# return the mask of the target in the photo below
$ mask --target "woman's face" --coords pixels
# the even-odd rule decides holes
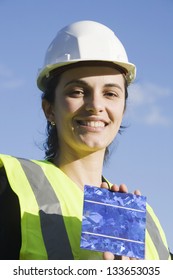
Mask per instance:
[[[114,139],[118,131],[121,124],[125,106],[125,83],[123,75],[116,69],[109,67],[103,67],[93,66],[91,67],[79,67],[68,70],[62,74],[59,82],[55,90],[55,101],[52,108],[53,115],[53,119],[56,124],[59,141],[59,145],[61,152],[65,149],[74,153],[74,152],[81,155],[103,149],[104,150]]]

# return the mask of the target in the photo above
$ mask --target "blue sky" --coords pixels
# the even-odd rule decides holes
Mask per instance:
[[[0,112],[1,116],[0,121],[1,138],[0,143],[0,153],[30,158],[44,158],[44,151],[40,148],[45,138],[45,119],[42,112],[40,99],[41,93],[36,86],[36,78],[38,70],[42,65],[46,49],[58,30],[71,22],[88,19],[98,21],[112,28],[124,45],[128,54],[129,60],[137,65],[137,78],[135,82],[129,89],[129,98],[127,111],[125,115],[124,122],[128,127],[121,136],[118,136],[113,146],[111,157],[104,169],[104,175],[114,183],[126,183],[131,192],[138,187],[145,196],[157,214],[165,231],[170,248],[173,252],[173,220],[172,216],[173,210],[173,100],[173,34],[172,30],[173,22],[173,0],[150,0],[146,1],[134,0],[116,0],[71,1],[45,0],[28,1],[18,0],[13,1],[0,0]]]

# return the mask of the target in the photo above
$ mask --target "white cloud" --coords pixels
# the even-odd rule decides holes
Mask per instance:
[[[134,106],[136,106],[148,104],[152,104],[156,102],[159,98],[163,98],[169,97],[171,93],[171,89],[166,88],[162,88],[156,85],[147,83],[145,84],[134,84],[129,87],[129,103],[130,103]]]
[[[171,89],[167,88],[164,88],[154,84],[139,84],[137,83],[130,86],[129,89],[128,112],[132,118],[136,121],[144,123],[148,125],[158,125],[167,126],[171,124],[171,120],[168,116],[167,112],[163,106],[163,100],[164,102],[168,102],[168,98],[170,98],[172,94],[171,93]]]
[[[5,65],[0,64],[0,78],[1,90],[11,90],[17,89],[21,87],[25,84],[25,81],[17,77],[16,76],[11,69],[10,69]]]
[[[155,106],[153,106],[150,111],[144,118],[144,122],[147,124],[152,125],[156,125],[169,126],[171,123],[170,119],[163,114],[160,109],[161,108],[159,108]]]
[[[24,85],[24,81],[23,80],[11,78],[12,79],[6,80],[1,82],[1,89],[6,89],[8,90],[13,89],[17,89],[23,86]]]

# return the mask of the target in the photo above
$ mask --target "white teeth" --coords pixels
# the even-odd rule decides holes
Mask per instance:
[[[98,122],[92,121],[81,121],[83,122],[79,122],[83,125],[93,127],[104,127],[105,125],[105,123],[101,121],[96,121]]]

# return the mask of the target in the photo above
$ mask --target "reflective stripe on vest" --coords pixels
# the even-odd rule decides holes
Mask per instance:
[[[146,217],[146,227],[154,245],[157,250],[158,255],[160,260],[167,260],[169,257],[169,253],[167,249],[164,244],[159,231],[158,228],[153,220],[153,219],[149,212],[147,210]]]
[[[60,203],[52,187],[46,177],[40,166],[33,162],[28,160],[18,159],[24,171],[32,189],[35,195],[40,211],[39,210],[41,226],[44,241],[49,261],[50,260],[69,260],[73,259],[73,257],[69,242],[69,241],[64,223],[61,210]],[[41,184],[43,196],[38,195],[38,183]],[[49,238],[51,233],[51,239]]]

